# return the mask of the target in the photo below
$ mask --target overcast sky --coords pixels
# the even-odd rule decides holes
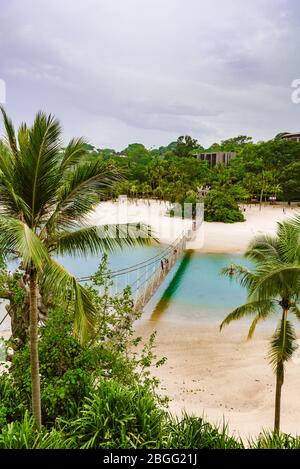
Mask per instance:
[[[255,140],[271,138],[280,131],[295,131],[300,129],[300,106],[291,102],[291,82],[300,77],[300,0],[143,0],[0,0],[0,79],[5,80],[7,89],[6,109],[17,123],[23,120],[31,121],[36,111],[40,109],[53,113],[62,120],[65,138],[84,135],[95,146],[121,149],[133,142],[143,142],[147,147],[164,145],[184,134],[190,134],[206,147],[213,142],[241,134],[253,136]]]

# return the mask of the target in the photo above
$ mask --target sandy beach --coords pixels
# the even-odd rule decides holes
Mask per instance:
[[[239,435],[244,439],[258,436],[263,429],[272,429],[274,416],[274,404],[275,378],[267,358],[269,343],[274,328],[257,328],[257,333],[252,341],[246,341],[247,327],[243,324],[233,324],[220,334],[218,324],[187,323],[164,320],[158,323],[148,322],[138,327],[137,333],[145,336],[156,330],[158,334],[156,350],[157,355],[167,357],[166,365],[152,372],[161,380],[161,392],[170,398],[169,408],[173,414],[180,415],[184,410],[198,416],[205,416],[207,420],[218,424],[227,423],[231,434]],[[227,225],[220,223],[203,223],[203,243],[198,240],[191,244],[191,248],[207,253],[243,253],[253,236],[264,233],[275,234],[277,223],[295,215],[297,210],[293,208],[287,208],[284,213],[282,207],[263,207],[261,211],[256,207],[247,207],[245,214],[246,222]],[[300,359],[296,352],[294,360],[288,364],[282,398],[282,430],[287,433],[300,434],[300,401],[298,397],[300,382]]]
[[[157,355],[167,357],[167,363],[162,367],[152,371],[161,379],[161,392],[170,397],[170,411],[178,416],[185,410],[198,416],[204,416],[211,422],[222,423],[224,419],[229,424],[229,431],[245,438],[251,435],[256,436],[264,429],[271,429],[273,424],[275,379],[267,360],[268,342],[273,330],[259,330],[251,343],[245,340],[247,330],[244,325],[238,324],[228,327],[221,335],[217,324],[170,322],[163,320],[154,324],[150,321],[137,325],[137,335],[148,336],[154,329],[158,332],[156,348]],[[284,214],[282,207],[263,207],[261,212],[257,206],[247,207],[245,214],[246,222],[227,225],[220,223],[204,223],[197,234],[196,239],[189,243],[189,248],[208,253],[243,253],[253,236],[263,233],[274,234],[276,230],[276,223],[295,215],[297,209],[287,208]],[[167,215],[168,203],[137,201],[128,204],[124,202],[106,202],[100,205],[90,218],[90,222],[99,224],[112,223],[141,222],[151,225],[159,240],[164,243],[172,243],[185,230],[190,228],[190,221],[172,218]],[[296,359],[287,366],[282,402],[282,431],[300,434],[300,402],[298,395],[300,384],[300,359],[296,355]],[[2,332],[7,336],[8,322],[2,328]]]
[[[274,404],[275,378],[267,359],[269,340],[272,332],[258,329],[254,339],[246,342],[246,328],[239,325],[232,325],[220,334],[218,325],[162,322],[158,324],[149,322],[138,328],[138,335],[147,336],[154,330],[158,332],[155,352],[158,357],[167,356],[167,364],[157,369],[153,369],[153,373],[161,380],[160,393],[170,398],[169,409],[175,415],[180,416],[184,410],[189,413],[200,417],[204,416],[207,421],[221,425],[225,421],[228,425],[230,434],[240,435],[246,442],[250,436],[255,437],[264,429],[272,429],[274,416]],[[282,430],[287,433],[299,434],[300,408],[299,392],[300,380],[300,357],[296,354],[294,360],[287,365],[282,397]]]

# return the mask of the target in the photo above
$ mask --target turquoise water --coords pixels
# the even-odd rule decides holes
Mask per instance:
[[[123,269],[144,261],[156,255],[164,250],[165,248],[161,246],[149,246],[145,247],[138,247],[119,250],[112,254],[107,255],[110,269],[112,271]],[[88,276],[96,272],[101,261],[101,256],[98,257],[94,256],[89,256],[85,258],[63,257],[65,258],[57,259],[69,270],[78,277],[83,277]]]
[[[182,261],[181,259],[170,273],[145,309],[144,317],[159,320],[171,318],[207,322],[219,321],[234,308],[244,302],[246,298],[246,291],[234,281],[220,275],[220,270],[224,267],[234,263],[251,266],[241,255],[209,254],[203,254],[189,250]],[[164,249],[163,247],[140,247],[117,252],[109,257],[109,263],[112,271],[133,265],[139,262],[147,260]],[[65,266],[78,276],[91,275],[97,268],[101,259],[89,258],[80,260],[66,257],[63,261]],[[119,286],[125,286],[126,278],[118,278]]]
[[[220,275],[221,269],[232,264],[240,264],[251,268],[251,264],[242,256],[238,255],[204,254],[193,252],[187,252],[183,262],[177,265],[178,270],[173,277],[166,280],[155,296],[147,306],[146,311],[148,317],[152,319],[182,319],[195,321],[212,322],[221,320],[237,306],[244,303],[246,299],[246,291],[237,282]]]

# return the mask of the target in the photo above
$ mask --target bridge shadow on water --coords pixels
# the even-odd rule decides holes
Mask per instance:
[[[174,295],[178,288],[189,265],[193,255],[194,251],[192,250],[186,250],[179,266],[176,271],[171,281],[168,286],[165,290],[160,300],[157,304],[150,318],[151,321],[158,322],[170,304]]]

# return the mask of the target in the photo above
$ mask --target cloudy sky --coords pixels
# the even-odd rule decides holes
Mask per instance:
[[[291,98],[291,82],[300,77],[300,0],[145,0],[0,0],[0,78],[6,82],[6,109],[17,123],[23,120],[31,121],[36,111],[42,109],[57,115],[63,123],[65,138],[83,135],[96,146],[121,149],[131,142],[143,142],[147,147],[165,145],[182,134],[191,134],[204,145],[239,134],[252,135],[255,140],[271,138],[280,131],[295,131],[300,129],[300,105],[293,104]]]

